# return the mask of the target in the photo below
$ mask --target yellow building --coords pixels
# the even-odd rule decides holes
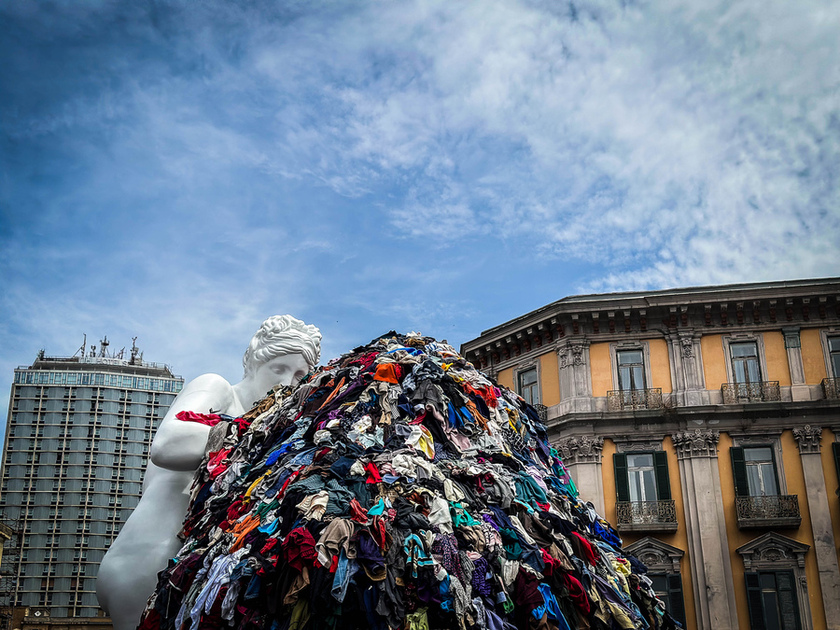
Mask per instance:
[[[627,548],[646,564],[655,589],[690,630],[756,629],[803,630],[840,629],[840,570],[837,545],[840,540],[840,278],[568,297],[491,329],[463,345],[461,354],[542,409],[552,438],[586,499],[619,530]]]

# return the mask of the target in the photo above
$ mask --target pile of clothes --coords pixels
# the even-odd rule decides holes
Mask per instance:
[[[416,334],[389,333],[309,374],[296,388],[278,388],[241,418],[186,413],[181,419],[212,424],[206,455],[193,484],[191,506],[183,528],[184,547],[162,573],[139,627],[172,630],[219,628],[271,630],[355,629],[378,630],[545,630],[679,627],[655,596],[641,562],[622,551],[620,537],[589,503],[583,502],[536,411],[515,393],[489,380],[446,343]]]

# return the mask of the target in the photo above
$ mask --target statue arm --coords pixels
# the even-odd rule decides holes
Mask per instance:
[[[175,471],[195,471],[203,458],[210,427],[199,423],[179,420],[176,416],[180,411],[193,411],[199,413],[208,413],[212,410],[218,413],[228,412],[235,403],[232,386],[222,377],[214,374],[206,374],[195,379],[185,386],[181,393],[176,397],[158,428],[151,447],[151,460],[156,466]]]

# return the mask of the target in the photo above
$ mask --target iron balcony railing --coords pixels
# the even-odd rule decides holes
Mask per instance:
[[[724,404],[733,404],[747,402],[780,401],[780,389],[778,381],[761,381],[750,383],[724,383],[721,387],[722,396]]]
[[[616,518],[618,531],[677,531],[677,518],[674,500],[659,500],[657,501],[620,501],[616,503]]]
[[[822,381],[822,385],[826,399],[840,399],[840,378],[835,377],[833,378],[824,378]]]
[[[736,506],[738,525],[741,529],[776,527],[783,527],[798,528],[801,522],[801,518],[798,500],[798,495],[773,495],[769,496],[736,496]]]
[[[644,409],[661,409],[663,405],[662,392],[661,388],[650,388],[646,389],[618,390],[612,390],[607,392],[608,406],[609,411],[631,410]]]

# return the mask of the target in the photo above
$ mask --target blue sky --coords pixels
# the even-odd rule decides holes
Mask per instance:
[[[89,344],[107,334],[116,350],[136,337],[148,360],[166,362],[188,379],[208,370],[238,380],[243,346],[265,316],[288,312],[322,328],[325,360],[390,329],[415,330],[461,344],[481,331],[568,294],[836,275],[840,270],[840,13],[834,0],[747,2],[714,1],[434,2],[29,2],[11,0],[0,6],[0,399],[4,418],[13,367],[31,362],[41,347],[51,355],[73,354],[87,332]]]

